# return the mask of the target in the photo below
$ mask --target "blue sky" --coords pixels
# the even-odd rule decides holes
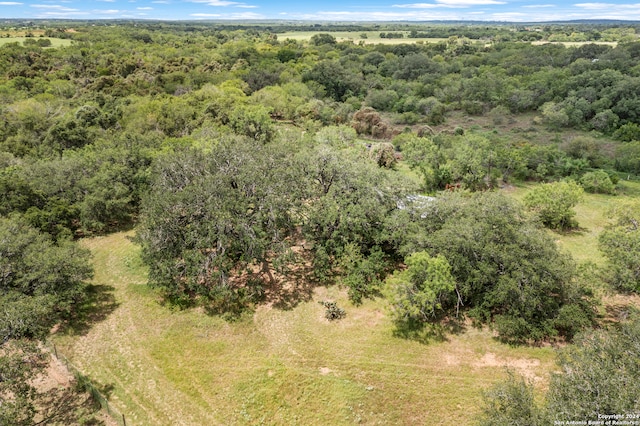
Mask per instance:
[[[0,1],[0,18],[16,18],[45,19],[50,18],[73,19],[123,19],[200,20],[260,19],[354,21],[441,20],[513,21],[518,22],[588,19],[613,19],[640,20],[640,0],[606,2],[591,2],[584,0],[415,0],[370,0],[366,1],[350,0],[301,1],[245,0],[28,0]]]

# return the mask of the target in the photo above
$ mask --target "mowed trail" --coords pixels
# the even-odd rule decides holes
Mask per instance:
[[[131,233],[118,233],[107,236],[84,240],[82,244],[93,252],[96,275],[93,282],[116,300],[112,307],[83,334],[55,336],[58,347],[79,368],[109,395],[109,402],[125,415],[130,425],[307,424],[469,424],[478,416],[481,399],[481,391],[505,376],[505,366],[525,375],[541,389],[546,386],[554,357],[552,348],[511,348],[496,342],[488,331],[469,328],[460,334],[423,343],[395,337],[382,301],[368,301],[358,307],[352,306],[338,287],[320,287],[314,290],[313,300],[285,310],[264,306],[232,323],[195,309],[180,311],[163,305],[155,292],[146,285],[146,272],[139,259],[139,248],[130,241]],[[345,319],[334,322],[326,321],[320,300],[334,300],[348,312]]]

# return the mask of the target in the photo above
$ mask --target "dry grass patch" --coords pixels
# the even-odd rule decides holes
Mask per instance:
[[[96,271],[95,284],[111,288],[117,305],[104,318],[81,332],[55,336],[58,350],[64,353],[97,384],[107,390],[111,404],[124,413],[133,425],[287,424],[419,424],[447,425],[472,423],[479,412],[481,391],[505,376],[505,367],[511,367],[533,378],[539,389],[543,389],[554,366],[554,350],[547,347],[510,347],[497,342],[489,331],[470,328],[456,335],[447,335],[445,340],[433,340],[426,344],[395,337],[382,300],[368,301],[356,308],[348,302],[345,292],[336,287],[317,287],[311,299],[286,310],[261,305],[255,312],[230,323],[195,310],[177,311],[160,304],[157,294],[146,286],[145,270],[138,258],[138,248],[126,238],[130,235],[121,233],[82,241],[93,252]],[[318,300],[334,300],[348,315],[340,321],[328,321]]]
[[[14,43],[18,43],[23,46],[24,41],[29,40],[38,40],[38,38],[30,37],[19,37],[0,37],[0,46],[7,44]],[[61,47],[65,46],[69,46],[72,44],[72,40],[68,39],[63,39],[45,37],[51,41],[51,45],[49,48]]]

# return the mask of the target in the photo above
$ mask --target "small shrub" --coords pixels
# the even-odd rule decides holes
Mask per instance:
[[[626,123],[618,128],[614,133],[613,136],[614,139],[624,142],[629,142],[636,141],[640,140],[640,125],[633,123]]]
[[[500,105],[493,108],[489,113],[494,125],[500,125],[504,124],[506,118],[511,116],[509,109],[501,105]]]
[[[325,313],[325,318],[330,321],[336,320],[344,318],[346,314],[345,310],[337,306],[336,302],[330,301],[320,301],[319,303],[324,306],[326,310]]]
[[[395,150],[394,146],[390,143],[381,143],[372,146],[369,151],[369,155],[372,160],[375,161],[378,166],[389,169],[393,169],[397,162],[395,155]]]
[[[472,115],[481,115],[484,111],[484,105],[482,102],[476,101],[463,101],[462,104],[462,108],[467,114]]]

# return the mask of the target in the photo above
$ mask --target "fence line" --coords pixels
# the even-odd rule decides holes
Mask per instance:
[[[48,342],[46,344],[49,348],[52,356],[59,361],[63,362],[67,368],[73,375],[77,382],[78,386],[85,390],[88,394],[89,393],[94,401],[100,404],[101,408],[106,411],[109,416],[120,426],[127,426],[125,415],[111,406],[106,398],[93,384],[89,378],[85,375],[75,366],[70,362],[66,356],[58,352],[56,345]]]

